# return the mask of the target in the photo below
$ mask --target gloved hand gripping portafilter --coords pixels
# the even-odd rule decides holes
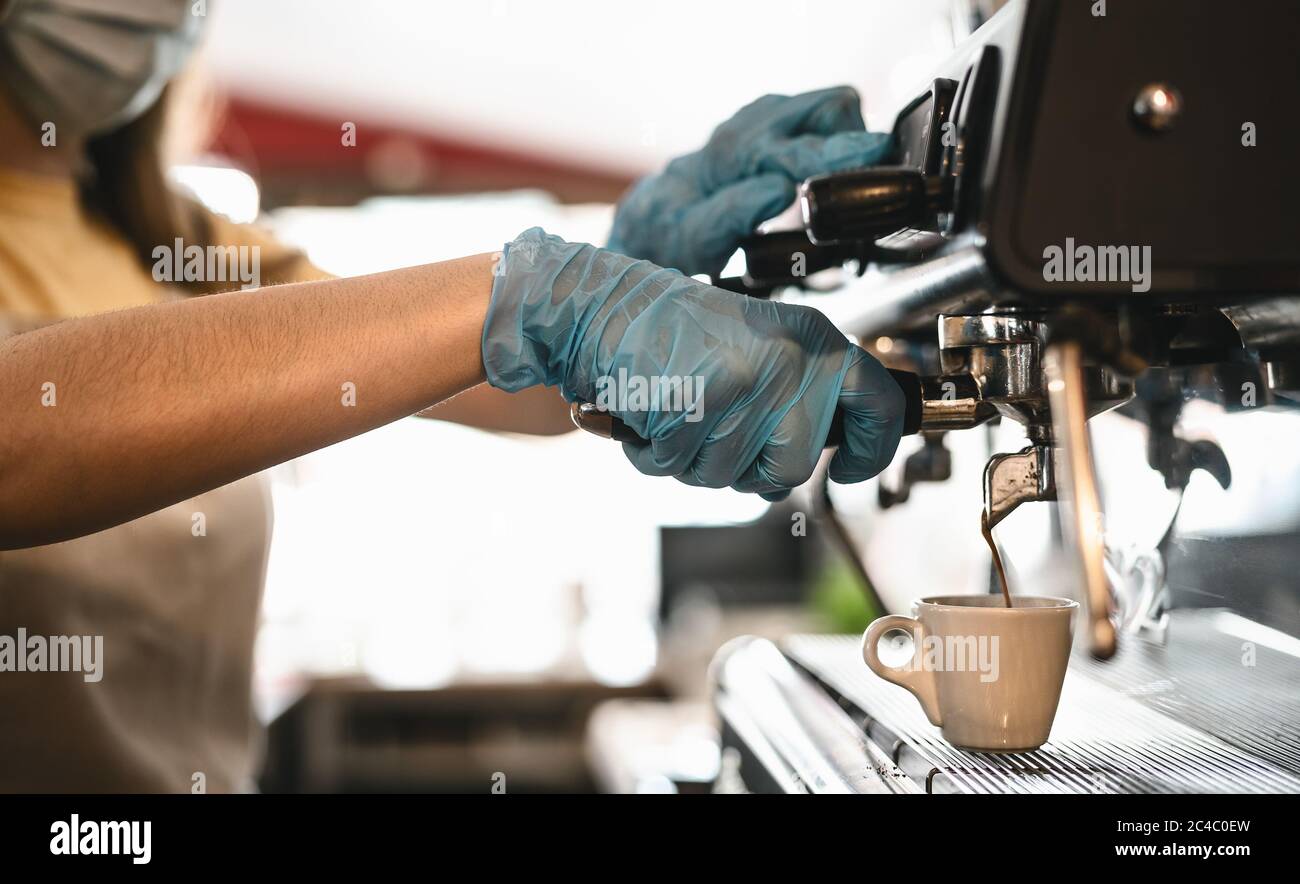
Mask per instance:
[[[591,403],[575,402],[570,405],[570,416],[575,426],[592,434],[622,442],[644,445],[649,443],[617,417]],[[890,369],[889,372],[904,393],[906,404],[903,429],[903,435],[912,435],[920,431],[922,423],[923,399],[921,380],[915,373]],[[836,447],[843,441],[844,419],[842,412],[837,408],[826,438],[824,447]]]

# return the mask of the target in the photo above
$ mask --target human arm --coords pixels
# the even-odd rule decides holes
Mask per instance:
[[[101,530],[426,408],[484,380],[508,392],[553,385],[570,401],[597,401],[625,378],[690,378],[692,392],[665,407],[616,400],[610,409],[650,442],[625,449],[632,463],[645,474],[674,476],[687,484],[734,488],[777,498],[807,479],[822,449],[836,408],[844,413],[844,440],[830,468],[836,481],[862,481],[888,464],[901,436],[903,394],[884,369],[812,308],[753,300],[697,282],[679,273],[580,243],[566,243],[535,228],[520,235],[500,256],[483,255],[370,276],[277,286],[70,320],[0,341],[0,549],[38,545]]]
[[[199,298],[64,321],[0,341],[0,549],[49,543],[103,529],[424,409],[484,380],[479,337],[492,285],[492,256],[488,254],[361,277],[301,283]]]
[[[419,417],[450,422],[490,431],[517,433],[538,436],[557,436],[572,432],[575,428],[567,404],[555,389],[544,387],[531,388],[514,393],[508,393],[483,383],[418,413]]]

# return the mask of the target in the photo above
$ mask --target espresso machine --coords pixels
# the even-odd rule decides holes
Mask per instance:
[[[983,517],[997,527],[1033,502],[1048,511],[1055,551],[1052,592],[1077,598],[1076,649],[1051,741],[1039,750],[1011,757],[961,751],[943,743],[905,693],[865,670],[855,636],[793,636],[781,643],[739,638],[719,651],[710,673],[725,744],[722,789],[795,792],[1300,791],[1300,531],[1291,530],[1210,544],[1179,536],[1177,513],[1141,554],[1119,548],[1109,534],[1098,470],[1112,450],[1089,430],[1091,417],[1113,411],[1142,429],[1147,467],[1177,496],[1196,480],[1231,489],[1235,464],[1215,439],[1183,436],[1183,409],[1211,407],[1230,417],[1261,410],[1290,421],[1300,403],[1300,130],[1291,106],[1300,78],[1294,44],[1300,13],[1290,4],[1245,0],[1227,8],[1183,0],[1111,0],[1107,3],[1013,0],[972,34],[896,117],[892,165],[825,175],[803,182],[798,209],[769,224],[745,244],[746,274],[723,284],[750,294],[814,304],[895,370],[909,398],[908,430],[925,440],[879,490],[879,509],[905,508],[918,484],[950,482],[949,441],[980,426],[1010,422],[1023,426],[1024,445],[991,453],[982,474]],[[827,529],[871,588],[872,563],[829,501],[821,473],[812,484]],[[1297,449],[1283,421],[1260,455]],[[1261,495],[1294,500],[1300,493],[1291,482]]]

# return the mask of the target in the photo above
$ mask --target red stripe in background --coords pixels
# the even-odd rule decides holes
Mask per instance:
[[[258,178],[266,207],[290,204],[349,204],[370,195],[400,193],[466,193],[531,188],[546,190],[565,202],[614,202],[632,182],[628,176],[446,136],[357,120],[355,147],[344,147],[340,120],[231,96],[226,100],[210,151],[228,157]]]

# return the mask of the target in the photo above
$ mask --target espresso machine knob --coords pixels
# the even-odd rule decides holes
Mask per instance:
[[[952,180],[945,176],[928,176],[916,169],[907,167],[875,167],[848,172],[828,174],[807,179],[800,187],[799,194],[807,236],[816,244],[827,244],[849,241],[870,241],[906,228],[922,226],[936,214],[952,210]]]

